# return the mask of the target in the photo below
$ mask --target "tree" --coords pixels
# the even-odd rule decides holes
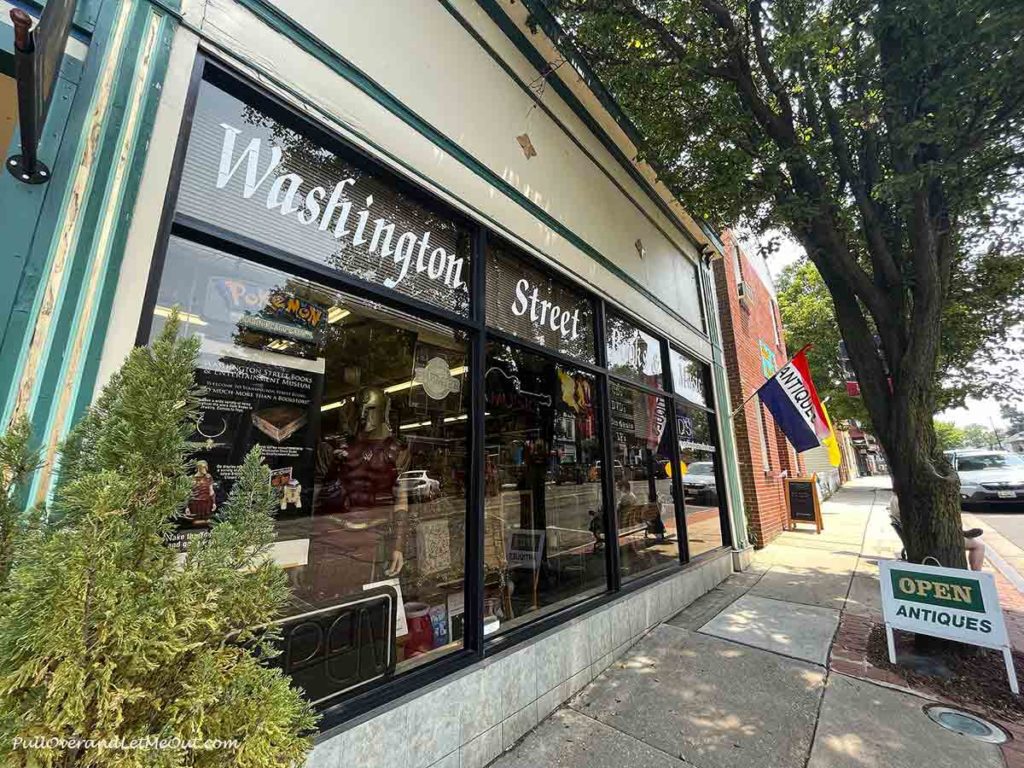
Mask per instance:
[[[971,424],[963,428],[963,439],[960,447],[967,448],[987,448],[991,449],[999,447],[1000,443],[998,436],[990,429],[981,425],[975,424]]]
[[[37,452],[31,447],[31,435],[27,419],[19,419],[11,427],[7,433],[0,437],[0,594],[6,581],[13,561],[16,542],[25,531],[27,522],[22,512],[20,495],[37,466],[38,458]]]
[[[934,426],[938,448],[943,451],[964,447],[965,443],[965,438],[964,431],[952,423],[939,420],[935,420]]]
[[[649,141],[641,151],[687,208],[719,227],[749,219],[757,229],[781,228],[801,243],[827,286],[872,424],[890,462],[911,561],[933,556],[946,565],[965,567],[959,512],[958,480],[939,450],[932,419],[939,406],[937,378],[944,365],[941,337],[956,322],[943,314],[955,295],[979,295],[997,313],[1006,283],[1020,285],[1022,256],[1009,233],[1020,223],[1020,212],[1007,202],[1022,168],[1024,109],[1024,3],[1011,0],[647,0],[525,0],[537,24],[544,25],[581,69],[588,59]],[[985,337],[991,325],[964,322],[958,331]],[[992,232],[990,247],[978,249],[977,235]],[[976,362],[961,358],[953,367],[968,368]],[[984,279],[988,273],[1000,276],[998,285]]]
[[[177,339],[178,321],[174,316],[150,349],[136,348],[72,434],[62,453],[62,475],[46,522],[20,538],[7,584],[0,589],[0,762],[5,766],[74,766],[159,768],[231,766],[249,768],[297,765],[308,750],[314,718],[299,694],[279,671],[262,665],[261,655],[273,652],[274,634],[253,632],[276,618],[289,594],[284,574],[267,555],[273,539],[273,492],[268,471],[256,450],[247,455],[231,494],[206,537],[195,537],[182,558],[164,541],[185,508],[192,489],[188,441],[196,415],[196,390],[192,379],[199,341]],[[200,748],[123,750],[78,743],[26,750],[15,743],[14,738],[235,740],[234,746],[209,750]]]
[[[1002,402],[1000,405],[1000,412],[1002,419],[1006,422],[1010,434],[1014,434],[1024,432],[1024,412],[1015,405],[1007,402]]]

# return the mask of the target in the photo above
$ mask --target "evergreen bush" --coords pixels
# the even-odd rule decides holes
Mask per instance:
[[[253,632],[278,617],[289,593],[284,573],[267,555],[273,540],[274,491],[256,448],[246,458],[232,492],[205,537],[193,537],[183,555],[165,544],[191,493],[190,437],[196,417],[195,366],[199,342],[177,337],[178,323],[174,316],[150,348],[135,349],[62,448],[60,479],[44,522],[15,537],[17,547],[6,583],[0,581],[0,766],[80,766],[92,768],[263,767],[300,765],[308,750],[315,716],[284,675],[260,662],[273,648],[274,634]],[[0,446],[3,477],[24,480],[18,470],[33,464],[24,427]],[[164,742],[167,748],[122,749],[134,739]],[[227,747],[202,749],[206,739],[232,743]],[[68,740],[45,748],[25,748],[50,739]],[[174,748],[190,741],[197,747]]]

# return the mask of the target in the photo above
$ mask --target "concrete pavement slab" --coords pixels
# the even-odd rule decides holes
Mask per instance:
[[[569,704],[573,708],[672,755],[677,755],[701,768],[734,768],[738,766],[771,766],[775,768],[803,768],[810,746],[824,679],[824,670],[811,664],[668,625],[660,625]]]
[[[805,550],[810,549],[836,553],[842,555],[860,554],[860,540],[855,541],[828,539],[816,537],[812,534],[808,535],[791,533],[786,533],[781,535],[772,542],[769,547],[777,545]]]
[[[839,621],[839,610],[803,605],[748,595],[739,598],[713,619],[701,628],[700,632],[825,666],[829,649]]]
[[[844,609],[852,613],[863,616],[874,615],[881,615],[882,609],[879,581],[877,577],[858,573],[854,575]]]
[[[864,768],[871,766],[890,768],[957,768],[964,765],[973,768],[1003,768],[1000,747],[979,742],[943,729],[928,718],[921,708],[928,702],[918,697],[833,673],[829,678],[822,705],[815,742],[807,768]]]
[[[841,610],[844,605],[852,577],[852,568],[848,570],[836,570],[824,565],[802,567],[774,565],[748,593],[752,595],[808,605],[814,605]]]
[[[844,549],[840,552],[836,552],[806,547],[798,547],[782,545],[777,545],[773,543],[759,553],[758,561],[776,566],[780,565],[817,568],[837,573],[854,571],[860,554],[859,547],[855,548]]]
[[[688,764],[641,741],[571,709],[560,709],[515,747],[492,764],[492,768],[537,768],[541,766],[557,766],[561,768],[622,768],[626,766],[641,766],[652,768],[686,768]]]
[[[696,630],[708,622],[735,600],[747,592],[761,577],[762,573],[734,573],[718,586],[699,598],[666,622],[674,626],[692,630]]]

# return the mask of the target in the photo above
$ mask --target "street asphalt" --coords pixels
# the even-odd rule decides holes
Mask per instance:
[[[1022,549],[1024,549],[1024,505],[1017,505],[1016,509],[994,511],[975,509],[968,510],[984,523],[993,528],[1006,538]]]

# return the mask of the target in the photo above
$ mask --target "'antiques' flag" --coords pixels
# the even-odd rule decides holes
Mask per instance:
[[[802,452],[819,446],[831,433],[827,418],[811,379],[806,354],[807,347],[804,347],[783,367],[760,387],[757,393],[796,450]]]

